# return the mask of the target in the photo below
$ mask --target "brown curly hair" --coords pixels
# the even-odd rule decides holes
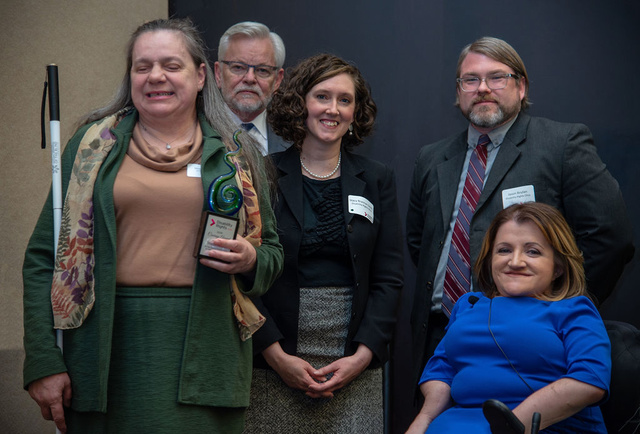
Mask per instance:
[[[336,56],[329,54],[318,54],[302,61],[292,69],[288,70],[283,83],[275,93],[268,110],[268,120],[276,134],[300,149],[307,134],[305,122],[308,116],[305,100],[307,93],[317,84],[340,74],[346,73],[353,79],[355,87],[355,108],[353,126],[353,134],[346,133],[342,139],[342,146],[349,148],[363,143],[363,139],[372,133],[377,111],[377,107],[371,96],[369,87],[358,69],[350,63]]]

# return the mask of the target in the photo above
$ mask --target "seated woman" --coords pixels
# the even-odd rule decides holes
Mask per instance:
[[[534,411],[542,415],[541,427],[545,433],[606,433],[601,412],[597,405],[607,398],[611,371],[610,344],[602,319],[586,294],[583,261],[567,223],[557,210],[540,202],[510,206],[498,214],[487,231],[474,271],[482,292],[468,293],[455,304],[444,338],[427,364],[420,380],[420,388],[425,397],[424,405],[407,433],[491,433],[489,424],[483,416],[482,403],[488,399],[496,399],[505,403],[529,430]]]

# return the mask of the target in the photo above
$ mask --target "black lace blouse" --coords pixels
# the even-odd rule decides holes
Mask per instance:
[[[299,261],[299,274],[301,287],[335,286],[349,286],[353,284],[353,273],[349,253],[342,202],[341,182],[339,178],[321,181],[303,177],[303,184],[304,226]]]

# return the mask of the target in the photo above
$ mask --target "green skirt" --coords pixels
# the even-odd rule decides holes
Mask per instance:
[[[109,376],[107,414],[96,412],[78,412],[67,409],[66,418],[69,434],[107,434],[116,433],[121,434],[208,433],[241,433],[244,425],[245,408],[228,408],[187,405],[177,403],[179,377],[191,297],[191,288],[117,288],[111,360]]]

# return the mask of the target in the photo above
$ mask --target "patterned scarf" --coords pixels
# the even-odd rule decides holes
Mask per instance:
[[[93,272],[95,264],[93,237],[94,224],[93,205],[93,188],[101,165],[117,140],[111,131],[128,111],[123,110],[94,123],[82,137],[73,166],[63,209],[51,293],[51,298],[55,329],[71,329],[80,327],[90,312],[95,302],[95,284]],[[240,159],[232,156],[232,160],[237,168],[236,181],[243,188],[244,204],[239,214],[241,234],[255,247],[261,246],[261,221],[258,198],[252,182],[251,174]],[[230,275],[233,308],[240,330],[240,336],[243,341],[247,339],[264,323],[265,319],[247,296],[240,291],[234,275]]]
[[[97,122],[88,129],[81,140],[73,166],[63,209],[55,263],[51,295],[51,299],[54,318],[54,329],[71,329],[79,327],[87,317],[95,302],[94,281],[93,269],[95,264],[93,237],[94,222],[93,209],[93,189],[100,166],[117,140],[110,131],[122,118],[125,112],[119,112]]]
[[[261,233],[262,224],[259,206],[259,200],[256,193],[252,179],[251,173],[245,161],[238,158],[234,155],[231,159],[237,169],[235,177],[238,186],[242,186],[243,196],[243,205],[238,214],[239,222],[239,232],[247,241],[256,248],[262,244]],[[253,333],[259,329],[264,323],[266,319],[258,310],[250,299],[239,290],[236,280],[235,275],[230,275],[231,287],[231,295],[233,303],[233,310],[239,326],[241,340],[245,341],[251,337]]]

